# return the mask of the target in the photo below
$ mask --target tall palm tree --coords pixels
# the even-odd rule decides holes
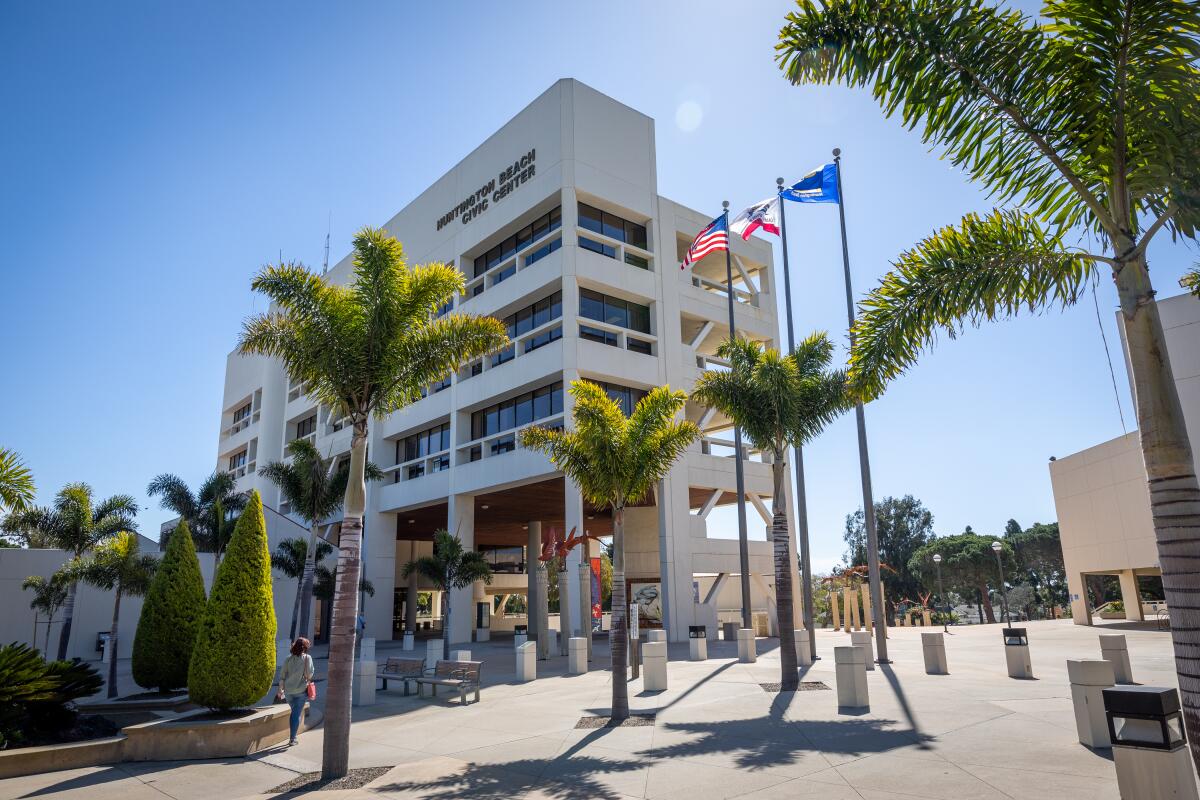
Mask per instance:
[[[419,399],[424,388],[447,377],[465,363],[500,349],[508,343],[504,325],[496,319],[456,313],[436,317],[439,307],[465,289],[464,275],[452,266],[438,263],[409,267],[399,241],[382,229],[364,228],[354,238],[354,271],[351,286],[334,285],[297,263],[268,266],[256,276],[251,286],[271,299],[275,310],[247,319],[239,342],[240,352],[278,358],[293,379],[307,382],[310,394],[347,421],[352,429],[350,469],[339,541],[339,569],[331,629],[322,774],[325,778],[343,777],[348,771],[351,680],[360,571],[360,552],[365,496],[367,435],[369,418],[388,414]]]
[[[311,606],[313,577],[316,563],[324,559],[334,549],[326,540],[311,538],[307,541],[299,537],[280,540],[271,556],[271,563],[273,568],[287,577],[298,580],[290,629],[289,639],[294,640],[297,636],[297,628],[305,587],[305,581],[308,580],[308,602]],[[306,613],[299,627],[300,635],[312,639],[308,627],[308,616]],[[315,546],[310,547],[310,542],[315,542]]]
[[[331,610],[337,584],[337,564],[332,569],[322,564],[317,564],[314,573],[314,584],[313,595],[324,602],[325,612],[322,616],[326,639],[328,634]],[[359,591],[370,597],[374,597],[375,589],[372,582],[365,578],[361,578],[359,582]]]
[[[35,495],[35,487],[31,471],[25,466],[16,452],[5,448],[0,448],[0,513],[25,511],[33,502]]]
[[[610,636],[613,682],[611,717],[616,721],[629,717],[626,671],[628,638],[626,614],[627,602],[624,559],[624,508],[642,501],[682,454],[701,434],[693,422],[674,419],[686,402],[686,393],[658,386],[641,399],[628,418],[600,385],[584,380],[573,381],[569,390],[574,399],[573,430],[553,430],[534,425],[521,431],[521,446],[546,453],[552,463],[578,486],[584,499],[597,508],[610,507],[613,520],[612,620]]]
[[[834,348],[825,333],[815,333],[800,342],[788,356],[743,338],[728,339],[719,346],[717,354],[729,361],[730,370],[703,372],[693,391],[693,400],[722,412],[740,428],[754,446],[770,454],[773,479],[771,538],[773,542],[777,617],[779,632],[783,691],[796,691],[799,679],[795,645],[790,541],[785,494],[787,447],[800,448],[817,436],[832,420],[852,406],[844,372],[829,370]]]
[[[887,115],[898,113],[906,127],[921,126],[923,136],[1006,206],[943,228],[900,255],[892,271],[862,303],[851,355],[851,378],[869,398],[909,367],[940,331],[954,337],[966,326],[1032,309],[1072,305],[1105,268],[1116,285],[1132,377],[1142,446],[1186,721],[1194,761],[1200,763],[1200,608],[1193,599],[1200,595],[1200,489],[1147,264],[1147,246],[1164,228],[1176,237],[1195,240],[1200,215],[1200,8],[1186,0],[1132,0],[1120,3],[1048,0],[1038,17],[979,0],[802,0],[782,29],[776,55],[788,79],[797,84],[839,82],[870,87]],[[1090,250],[1068,242],[1100,245]]]
[[[34,591],[34,596],[30,603],[30,608],[35,609],[35,639],[36,635],[37,614],[43,614],[47,617],[45,640],[43,652],[48,660],[50,631],[56,614],[66,601],[68,592],[66,584],[58,572],[48,578],[38,575],[29,576],[22,583],[22,589],[26,591]]]
[[[6,532],[35,538],[67,552],[71,559],[76,559],[119,532],[137,530],[135,518],[139,507],[130,495],[114,495],[94,505],[91,487],[81,482],[67,485],[59,491],[52,506],[30,508],[23,512],[10,514],[5,520],[3,527]],[[77,580],[71,578],[68,582],[68,593],[64,609],[64,619],[59,638],[57,660],[65,660],[73,622],[75,601],[77,592]]]
[[[484,556],[479,551],[465,549],[461,540],[443,528],[433,533],[433,555],[420,557],[403,566],[402,576],[407,579],[413,572],[421,575],[438,587],[442,593],[441,608],[443,623],[443,658],[449,661],[451,621],[451,606],[449,598],[451,589],[462,589],[480,580],[490,585],[492,578],[492,571]]]
[[[310,526],[310,534],[301,571],[297,601],[299,612],[299,635],[310,638],[310,615],[315,562],[324,556],[318,543],[320,525],[342,507],[350,474],[349,462],[338,465],[335,458],[323,459],[315,446],[307,439],[296,439],[288,443],[286,450],[291,458],[291,462],[270,462],[259,470],[260,475],[278,486],[290,507],[290,511],[305,520]],[[385,475],[375,464],[368,462],[365,469],[366,480],[381,480]],[[292,639],[296,637],[297,621],[292,617]],[[325,554],[332,550],[325,544]]]
[[[185,481],[177,475],[166,473],[156,476],[147,487],[147,494],[152,497],[160,496],[160,507],[171,511],[187,521],[199,552],[210,552],[214,554],[214,576],[237,520],[237,516],[246,505],[247,495],[236,490],[236,477],[230,472],[216,471],[204,480],[194,495]],[[159,542],[160,550],[165,550],[167,539],[165,535]]]
[[[86,582],[106,591],[114,591],[113,611],[108,646],[109,663],[107,681],[107,698],[117,696],[117,656],[120,607],[123,596],[143,596],[148,590],[159,561],[153,555],[139,553],[138,535],[124,530],[96,546],[90,555],[73,559],[62,568],[62,573],[66,579]]]

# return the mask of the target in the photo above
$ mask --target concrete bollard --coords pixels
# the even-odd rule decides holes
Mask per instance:
[[[546,637],[545,656],[542,660],[549,658],[551,654],[558,653],[559,651],[558,638],[559,632],[553,629],[548,629],[544,631]]]
[[[1112,663],[1115,683],[1120,684],[1134,684],[1125,634],[1099,634],[1102,659]]]
[[[1113,669],[1111,663],[1105,660],[1070,660],[1066,661],[1079,743],[1092,748],[1106,748],[1111,746],[1103,699],[1103,689],[1114,686]]]
[[[707,628],[703,625],[697,625],[693,626],[689,626],[689,661],[703,661],[707,659]]]
[[[874,671],[873,638],[873,633],[866,631],[855,631],[850,633],[852,646],[863,647],[865,655],[865,669],[869,671]]]
[[[648,691],[664,691],[668,688],[667,667],[667,645],[665,641],[646,642],[642,647],[642,668],[643,690]]]
[[[536,679],[536,642],[526,642],[515,648],[516,658],[516,678],[518,682],[528,682]]]
[[[480,642],[485,642],[490,641],[490,628],[475,628],[475,641]]]
[[[756,646],[754,633],[753,629],[747,628],[741,628],[737,630],[738,653],[738,660],[742,663],[752,663],[756,662]]]
[[[354,664],[352,687],[352,705],[357,706],[369,706],[375,703],[377,668],[373,653],[371,659],[359,659]]]
[[[451,661],[471,661],[471,650],[451,650]]]
[[[801,666],[810,666],[813,662],[809,637],[806,629],[798,629],[794,631],[797,662]]]
[[[722,637],[724,641],[735,641],[737,637],[738,624],[734,622],[724,622],[722,625]]]
[[[588,672],[588,658],[587,639],[583,637],[572,637],[568,639],[568,674],[582,674]]]
[[[414,631],[406,630],[403,635],[402,644],[402,651],[411,651],[414,649],[415,639]]]
[[[942,632],[934,633],[921,633],[925,670],[927,674],[942,675],[948,674],[947,658],[945,649],[944,636]]]
[[[437,662],[443,658],[444,647],[442,639],[432,639],[426,641],[425,667],[429,670],[435,669]]]
[[[840,646],[834,648],[834,653],[837,695],[839,708],[860,708],[869,707],[869,700],[866,673],[866,650],[858,646]]]
[[[514,626],[514,649],[519,647],[528,641],[528,630],[527,626]]]
[[[647,642],[667,642],[666,630],[662,629],[649,629],[646,633],[646,638]]]
[[[1030,679],[1034,677],[1032,672],[1026,628],[1003,628],[1002,632],[1008,673],[1009,677],[1021,679]]]
[[[1197,784],[1184,729],[1178,691],[1172,688],[1136,686],[1104,689],[1103,696],[1112,742],[1112,749],[1120,797],[1125,798],[1172,798],[1176,800],[1198,800]]]

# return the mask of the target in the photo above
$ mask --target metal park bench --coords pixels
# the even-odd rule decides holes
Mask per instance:
[[[476,661],[454,661],[438,660],[433,676],[423,676],[415,679],[420,692],[420,685],[431,685],[432,695],[436,697],[437,687],[448,687],[457,691],[462,704],[467,705],[466,694],[474,690],[475,702],[480,701],[480,678],[482,662]]]
[[[415,681],[424,675],[424,661],[419,658],[411,658],[389,657],[378,671],[377,676],[382,680],[382,690],[388,689],[388,679],[402,681],[404,696],[409,695],[409,681]]]

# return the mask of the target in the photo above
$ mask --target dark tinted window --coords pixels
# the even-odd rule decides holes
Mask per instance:
[[[603,233],[603,213],[598,209],[583,203],[579,203],[578,207],[579,215],[579,223],[580,227],[599,233]]]
[[[636,352],[648,355],[652,354],[652,346],[650,342],[629,337],[627,340],[627,349]]]
[[[604,255],[610,258],[616,258],[616,249],[610,246],[593,240],[586,237],[580,236],[578,239],[579,245],[585,249]]]

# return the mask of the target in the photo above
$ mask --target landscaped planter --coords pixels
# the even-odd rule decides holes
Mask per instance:
[[[19,748],[0,751],[0,779],[91,766],[115,763],[123,760],[123,746],[126,740],[124,735],[61,744]]]
[[[255,709],[243,715],[229,718],[215,718],[210,712],[202,711],[174,719],[167,719],[126,727],[122,731],[127,738],[124,745],[123,760],[134,761],[202,759],[245,756],[288,740],[289,732],[288,720],[291,709],[286,705],[274,705]]]

